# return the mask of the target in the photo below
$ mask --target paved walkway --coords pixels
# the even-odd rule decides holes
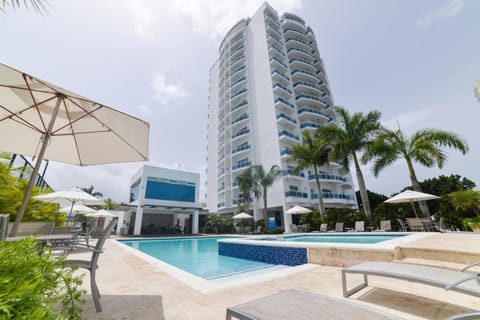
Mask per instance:
[[[340,268],[313,265],[309,270],[284,277],[252,284],[238,285],[204,295],[193,289],[184,283],[165,273],[126,250],[110,239],[106,242],[105,253],[100,257],[97,281],[102,297],[103,313],[96,313],[91,296],[87,295],[84,310],[84,319],[180,319],[225,319],[226,307],[241,303],[287,289],[297,289],[320,293],[341,298],[341,281]],[[371,277],[370,287],[352,296],[351,299],[408,319],[445,319],[454,314],[474,310],[480,310],[480,299],[458,293],[419,284],[385,278]],[[451,241],[447,238],[439,239],[440,235],[434,235],[437,239],[431,242],[435,245],[447,242],[451,249],[466,249],[476,251],[480,237],[454,235]],[[85,289],[89,290],[88,274],[84,282]],[[420,245],[428,246],[428,239],[424,239]],[[79,257],[84,254],[71,254]],[[295,310],[291,310],[294,319]]]

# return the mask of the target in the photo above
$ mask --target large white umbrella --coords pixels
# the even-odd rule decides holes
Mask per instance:
[[[295,206],[286,211],[286,214],[297,214],[310,213],[311,211],[310,209],[299,206]]]
[[[64,89],[6,65],[0,63],[0,151],[14,153],[36,157],[36,163],[22,203],[10,235],[14,235],[22,218],[32,191],[43,158],[78,165],[87,165],[148,160],[148,142],[149,124],[146,122]]]
[[[69,190],[54,192],[33,197],[35,199],[41,201],[62,204],[66,202],[71,203],[70,208],[69,215],[72,215],[75,206],[78,205],[86,206],[87,205],[102,205],[106,204],[102,200],[95,197],[80,189],[74,188]],[[86,207],[87,208],[93,210],[93,209]]]
[[[242,212],[233,216],[233,219],[250,219],[254,217],[244,212]]]
[[[440,197],[431,194],[414,191],[410,190],[406,190],[385,201],[385,203],[405,203],[410,202],[413,208],[416,217],[418,218],[418,215],[414,205],[413,202],[429,200],[435,199],[439,199]]]
[[[94,209],[81,204],[74,204],[73,206],[69,206],[61,208],[59,211],[63,213],[67,213],[71,214],[76,213],[93,213],[97,211]]]
[[[107,210],[102,209],[95,212],[86,214],[87,217],[116,217],[118,216],[113,213],[112,213]]]

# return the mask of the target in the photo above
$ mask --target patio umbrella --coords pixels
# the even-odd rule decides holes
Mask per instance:
[[[244,212],[242,212],[233,216],[233,219],[250,219],[254,217]]]
[[[70,217],[73,212],[75,207],[80,205],[88,210],[89,208],[91,212],[96,211],[85,206],[87,205],[104,205],[103,200],[97,198],[80,189],[74,188],[69,190],[54,192],[46,194],[33,197],[35,199],[41,201],[54,203],[63,204],[67,202],[71,204],[69,212],[68,212]]]
[[[295,206],[286,211],[286,214],[300,214],[312,212],[311,211],[310,209],[299,206]]]
[[[102,209],[95,212],[86,214],[87,217],[112,217],[114,218],[118,216],[113,213],[112,213],[107,210]]]
[[[148,160],[148,140],[149,124],[146,122],[64,89],[0,63],[0,151],[14,153],[36,157],[36,162],[22,203],[10,234],[14,236],[22,218],[32,191],[42,160],[46,159],[84,166],[88,165]]]
[[[59,211],[63,213],[67,213],[71,214],[76,213],[93,213],[97,211],[94,209],[81,204],[75,204],[72,206],[67,206],[60,209]]]
[[[413,202],[429,200],[435,199],[439,199],[440,197],[431,194],[414,191],[410,190],[406,190],[385,201],[385,203],[403,203],[410,202],[414,211],[416,217],[418,218],[418,215],[414,205]]]

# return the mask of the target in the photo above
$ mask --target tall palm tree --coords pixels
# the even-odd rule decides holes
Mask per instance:
[[[319,168],[320,167],[329,163],[329,158],[330,146],[320,137],[312,135],[307,129],[302,132],[302,143],[299,143],[292,145],[292,156],[297,162],[297,166],[295,167],[295,171],[299,171],[311,167],[313,167],[315,175],[317,190],[318,190],[319,212],[322,217],[325,211],[322,196],[322,190],[318,174]]]
[[[264,169],[262,165],[258,165],[254,167],[255,180],[259,187],[260,191],[259,195],[261,194],[263,197],[263,202],[264,206],[263,215],[265,223],[267,223],[267,194],[268,188],[270,188],[278,177],[280,177],[282,173],[280,169],[277,165],[273,165],[268,172]]]
[[[318,129],[317,133],[327,141],[332,144],[332,151],[331,156],[333,160],[339,160],[343,161],[343,166],[348,169],[352,159],[355,167],[358,185],[363,206],[367,217],[371,220],[371,207],[363,174],[360,165],[358,153],[366,150],[372,143],[381,126],[379,121],[381,113],[377,111],[372,111],[364,115],[361,111],[352,115],[345,109],[341,107],[337,107],[337,115],[338,126],[328,126]]]
[[[446,155],[442,148],[443,147],[455,148],[465,154],[469,151],[467,143],[454,133],[441,130],[431,129],[425,129],[417,131],[410,137],[406,136],[400,129],[395,130],[383,129],[383,132],[379,135],[366,156],[366,159],[374,159],[373,172],[377,177],[379,172],[403,157],[406,161],[413,189],[422,193],[422,189],[418,181],[413,165],[414,161],[426,167],[432,167],[436,164],[441,170],[446,160]],[[429,211],[425,202],[420,202],[420,206],[424,215],[429,216]]]
[[[93,185],[89,185],[91,186],[89,187],[80,188],[80,189],[89,194],[97,198],[101,198],[103,197],[103,193],[95,191],[94,193],[94,187]]]
[[[21,1],[19,0],[2,0],[1,2],[0,9],[0,13],[5,13],[7,12],[7,8],[10,9],[14,10],[18,9],[22,6],[23,6],[28,9],[28,1],[26,0]],[[35,11],[40,14],[49,13],[48,9],[49,5],[47,1],[41,0],[30,0],[30,5],[34,10]]]
[[[259,193],[258,187],[255,180],[254,170],[251,166],[241,172],[236,178],[237,183],[240,191],[243,195],[244,202],[244,206],[247,213],[249,212],[250,204],[250,196],[253,191],[255,198]]]

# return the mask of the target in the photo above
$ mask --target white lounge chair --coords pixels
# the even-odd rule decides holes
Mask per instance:
[[[226,319],[231,320],[232,317],[242,320],[289,320],[293,319],[298,320],[310,320],[325,319],[340,320],[363,319],[375,320],[386,319],[401,319],[401,318],[376,309],[361,305],[345,299],[336,298],[308,292],[296,290],[288,290],[235,306],[227,308]]]
[[[377,229],[373,231],[377,232],[383,232],[390,231],[392,230],[391,225],[391,220],[382,220],[380,223],[380,227]]]
[[[318,231],[323,232],[327,232],[328,228],[328,224],[326,223],[322,223],[320,226],[320,230]]]
[[[417,282],[450,290],[464,293],[475,296],[480,296],[480,287],[476,275],[464,272],[473,266],[480,265],[480,262],[467,266],[459,271],[454,271],[440,268],[410,264],[389,262],[364,262],[347,268],[342,269],[342,280],[343,296],[348,297],[368,286],[368,275],[381,276],[405,280],[413,282]],[[363,283],[349,290],[347,287],[347,274],[363,274]]]
[[[365,230],[365,222],[363,221],[356,221],[355,224],[355,230],[353,231],[358,232],[364,232]]]

